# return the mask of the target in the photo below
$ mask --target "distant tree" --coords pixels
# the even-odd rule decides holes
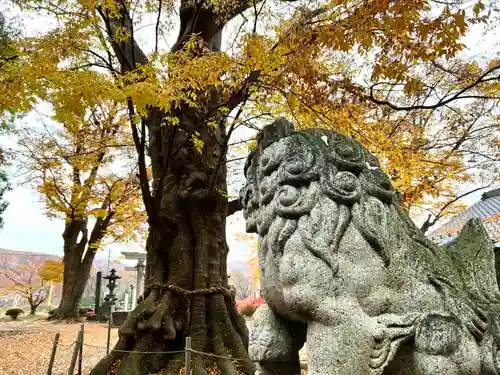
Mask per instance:
[[[408,68],[404,74],[409,78],[403,86],[391,80],[372,85],[370,92],[372,101],[381,106],[377,110],[379,121],[365,128],[360,128],[357,136],[362,142],[386,161],[384,166],[391,177],[395,186],[404,193],[404,205],[413,213],[420,212],[426,214],[427,218],[421,225],[421,230],[426,232],[442,218],[460,211],[464,208],[463,199],[471,194],[498,184],[500,180],[500,127],[498,121],[498,108],[500,104],[500,60],[497,56],[489,60],[485,58],[476,60],[451,59],[446,61],[437,59],[425,64],[416,64]]]
[[[253,291],[252,282],[252,278],[250,274],[237,270],[230,272],[229,278],[229,284],[234,286],[236,291],[236,300],[243,300],[250,296]]]
[[[258,245],[257,238],[253,234],[241,233],[239,232],[235,234],[235,239],[246,244],[249,248],[249,253],[246,259],[249,267],[249,272],[252,283],[252,287],[255,288],[259,287],[260,271],[258,255]]]
[[[5,210],[6,210],[8,206],[8,202],[6,201],[4,197],[5,193],[11,189],[6,173],[2,170],[0,170],[0,229],[3,228],[4,224],[3,214]]]
[[[42,265],[39,270],[38,274],[41,279],[53,282],[54,283],[63,284],[64,267],[63,262],[59,260],[46,260]]]
[[[27,261],[12,268],[6,256],[0,257],[0,273],[12,283],[6,290],[17,294],[26,299],[30,306],[30,314],[34,315],[38,306],[44,302],[48,296],[48,289],[51,282],[58,282],[62,280],[62,263],[51,260],[46,260],[46,257],[36,255],[28,256]]]
[[[126,125],[126,120],[120,112],[120,106],[113,102],[98,102],[96,97],[86,99],[75,96],[74,100],[79,104],[70,108],[56,95],[50,98],[56,111],[61,117],[61,123],[44,124],[43,129],[24,128],[18,131],[19,147],[17,159],[26,173],[27,181],[34,183],[45,205],[48,217],[64,219],[63,243],[64,249],[64,277],[62,298],[55,317],[61,319],[70,319],[78,317],[78,306],[84,291],[95,256],[105,240],[116,242],[130,241],[139,237],[146,221],[139,188],[130,156],[131,150],[131,134],[122,128]]]
[[[3,13],[0,12],[0,69],[2,68],[3,64],[9,61],[16,59],[17,55],[14,48],[12,42],[20,35],[19,28],[15,27],[12,23],[7,21]]]
[[[358,87],[359,93],[365,93],[371,100],[354,103],[344,103],[335,96],[321,107],[321,114],[326,121],[315,121],[312,116],[320,109],[306,101],[306,92],[293,92],[300,100],[301,110],[289,111],[289,117],[294,118],[298,128],[321,127],[339,131],[356,139],[379,158],[384,169],[390,176],[394,187],[401,192],[403,206],[414,218],[424,213],[427,218],[421,225],[421,229],[425,232],[445,216],[453,214],[463,209],[462,198],[500,182],[500,127],[498,121],[498,110],[500,103],[500,59],[494,58],[490,61],[464,61],[457,58],[447,61],[439,59],[410,66],[404,71],[405,81],[397,83],[388,80],[372,85],[367,94],[365,89]]]
[[[9,24],[7,22],[3,14],[0,12],[0,73],[4,62],[14,58],[14,53],[11,44],[12,39],[17,36],[17,31]],[[8,206],[8,202],[5,201],[4,194],[11,189],[7,175],[5,171],[6,161],[5,155],[3,150],[0,146],[0,229],[4,226],[3,213]],[[2,135],[7,129],[6,123],[2,122],[0,126],[0,135]]]

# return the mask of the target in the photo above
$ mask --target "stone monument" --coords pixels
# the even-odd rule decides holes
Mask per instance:
[[[102,276],[102,272],[98,271],[96,275],[96,281],[95,300],[95,306],[94,310],[96,315],[100,314],[101,298],[101,290]]]
[[[258,233],[262,291],[266,303],[257,310],[250,328],[249,349],[251,358],[256,361],[259,375],[300,375],[298,351],[307,340],[308,375],[473,375],[500,374],[499,335],[500,295],[495,274],[493,249],[481,223],[475,219],[469,222],[455,241],[441,247],[428,240],[403,211],[388,176],[382,171],[378,160],[356,141],[330,130],[314,129],[295,131],[289,122],[280,118],[259,133],[257,147],[249,156],[245,168],[246,184],[241,193],[247,232]]]

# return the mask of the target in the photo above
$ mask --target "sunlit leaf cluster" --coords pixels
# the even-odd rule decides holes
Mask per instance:
[[[25,128],[18,131],[19,150],[17,154],[26,180],[32,182],[40,193],[49,217],[64,217],[67,223],[77,220],[86,220],[90,218],[106,223],[103,235],[92,246],[99,247],[103,236],[119,242],[137,238],[145,228],[144,212],[136,177],[128,121],[116,103],[100,103],[92,108],[89,104],[79,113],[72,109],[65,108],[67,102],[54,99],[54,115],[49,119],[41,119],[44,125],[42,129]]]

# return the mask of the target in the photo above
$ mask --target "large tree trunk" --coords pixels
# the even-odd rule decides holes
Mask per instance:
[[[90,267],[81,261],[81,255],[76,252],[71,252],[64,255],[63,259],[64,265],[63,285],[62,292],[62,296],[55,318],[63,320],[69,320],[76,319],[78,316],[79,305],[90,273]],[[93,264],[90,261],[90,266]]]
[[[64,267],[62,297],[54,318],[62,320],[73,320],[78,318],[79,305],[88,279],[97,248],[94,244],[99,243],[92,241],[92,237],[96,231],[101,233],[101,230],[97,231],[96,226],[101,224],[99,220],[92,232],[91,240],[87,238],[87,219],[82,220],[74,220],[68,223],[63,234],[64,244],[64,252],[63,261]],[[82,237],[78,240],[80,233]]]
[[[210,357],[193,352],[193,375],[207,375],[207,368],[218,368],[223,375],[254,374],[254,366],[247,353],[248,333],[244,318],[236,312],[234,295],[228,288],[227,267],[228,249],[225,236],[226,217],[228,213],[225,158],[230,134],[226,134],[226,121],[218,110],[222,104],[232,109],[242,102],[245,90],[237,90],[228,103],[222,103],[217,88],[197,93],[199,108],[191,108],[188,104],[174,105],[171,113],[166,114],[160,109],[151,107],[147,117],[142,118],[139,131],[132,120],[131,125],[138,156],[140,182],[149,224],[149,234],[146,246],[147,250],[146,285],[144,294],[119,331],[119,340],[112,352],[101,360],[92,371],[91,375],[105,375],[113,367],[117,367],[115,375],[144,375],[166,369],[165,374],[176,374],[184,365],[184,350],[186,336],[192,337],[192,347],[195,351],[216,354]],[[201,35],[210,50],[219,52],[223,25],[210,7],[205,8],[202,3],[181,1],[179,37],[171,52],[178,51],[193,34]],[[132,36],[133,26],[127,9],[123,6],[120,16],[99,12],[107,28],[115,55],[120,62],[122,72],[127,72],[148,61],[133,38],[120,43],[113,40],[114,30],[119,27],[129,29]],[[148,133],[148,149],[153,177],[152,192],[147,179],[145,156],[145,133]],[[192,138],[194,133],[205,144],[201,153],[194,148]],[[245,1],[227,16],[227,20],[242,12],[249,5]],[[164,125],[165,115],[179,118],[179,125]],[[133,101],[129,99],[128,106],[131,117],[135,116]],[[180,351],[176,354],[156,354],[136,352],[161,352]],[[199,53],[192,49],[193,59]],[[209,123],[219,124],[213,129]]]
[[[109,212],[106,217],[98,217],[93,227],[90,236],[88,236],[88,217],[78,218],[72,217],[67,221],[63,235],[64,245],[64,253],[63,260],[64,268],[62,298],[59,306],[53,318],[63,320],[72,320],[78,318],[79,305],[86,286],[97,250],[113,216],[113,212]]]
[[[179,152],[174,156],[165,146],[168,136],[163,139],[151,138],[151,152],[153,173],[157,194],[154,198],[159,205],[155,218],[150,218],[150,228],[147,244],[146,288],[142,300],[120,329],[120,338],[115,349],[141,351],[178,351],[184,348],[186,336],[191,336],[193,350],[215,354],[222,357],[244,358],[236,363],[232,359],[216,358],[193,354],[194,375],[207,375],[206,369],[212,366],[218,367],[224,375],[236,375],[239,367],[247,374],[253,373],[254,367],[247,355],[248,334],[244,319],[235,311],[234,294],[229,292],[227,278],[227,246],[225,236],[227,208],[227,199],[216,190],[226,188],[226,171],[220,162],[221,142],[226,136],[224,126],[218,130],[217,139],[206,127],[198,128],[205,147],[202,154],[195,151],[190,142],[170,143],[170,147],[180,146]],[[92,375],[104,375],[114,363],[121,359],[117,375],[144,375],[168,368],[167,374],[176,374],[183,365],[184,354],[162,354],[154,355],[113,351],[92,370]],[[195,122],[191,121],[185,118],[183,126],[174,136],[178,140],[184,139]],[[156,131],[173,134],[173,129],[152,129],[152,134]],[[163,169],[166,158],[170,156],[168,172]],[[215,183],[211,192],[210,187],[213,178]]]
[[[36,310],[38,306],[39,305],[35,305],[32,301],[29,301],[30,305],[30,315],[34,315],[36,314]]]

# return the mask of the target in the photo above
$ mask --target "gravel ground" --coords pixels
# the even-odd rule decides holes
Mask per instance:
[[[55,333],[60,332],[60,338],[52,375],[66,375],[70,364],[73,351],[73,346],[81,325],[77,323],[71,324],[48,322],[43,318],[14,321],[0,318],[0,346],[1,350],[0,361],[0,375],[46,375]],[[87,375],[95,364],[106,354],[107,324],[90,322],[86,322],[84,326],[84,341],[83,374]],[[111,348],[118,340],[117,329],[111,329]],[[303,348],[300,353],[301,362],[305,362],[307,349]]]
[[[49,322],[42,319],[37,320],[11,321],[4,320],[0,322],[0,346],[1,350],[0,361],[0,375],[39,375],[46,374],[55,334],[60,332],[60,339],[53,369],[53,375],[63,375],[67,374],[73,351],[73,346],[80,328],[80,323],[70,324]],[[107,325],[100,323],[85,323],[84,330],[83,373],[88,375],[93,365],[106,353]],[[117,329],[112,329],[111,336],[112,346],[117,341]]]

